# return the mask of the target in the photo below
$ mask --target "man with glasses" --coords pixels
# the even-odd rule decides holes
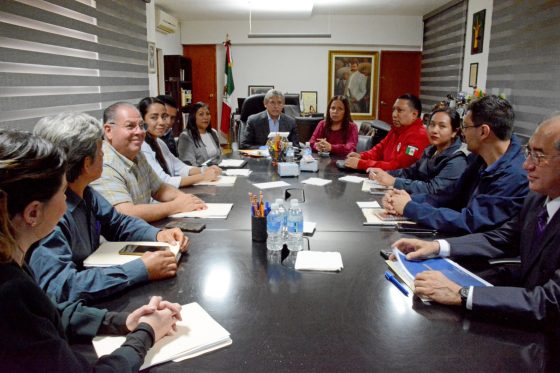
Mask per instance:
[[[393,245],[407,254],[408,259],[421,259],[436,255],[460,257],[465,256],[479,256],[493,258],[504,256],[512,257],[519,256],[521,262],[520,267],[513,270],[503,269],[498,286],[492,287],[461,287],[436,271],[428,271],[418,274],[414,282],[416,294],[447,305],[461,305],[476,313],[493,314],[501,318],[519,319],[548,324],[554,323],[553,330],[557,329],[560,316],[560,239],[560,169],[560,114],[556,114],[540,124],[531,138],[525,152],[527,157],[522,167],[526,170],[530,191],[521,210],[515,217],[496,229],[484,233],[473,234],[445,240],[427,241],[412,239],[401,239]]]
[[[250,116],[247,120],[247,124],[241,137],[240,146],[243,149],[257,148],[267,143],[269,132],[289,132],[288,141],[292,142],[296,147],[299,144],[295,119],[287,115],[282,113],[284,107],[285,99],[283,93],[277,90],[271,89],[266,94],[264,98],[264,105],[266,110]]]
[[[134,105],[123,102],[119,102],[108,107],[104,112],[103,121],[104,136],[103,151],[104,155],[103,172],[101,178],[93,182],[92,186],[108,200],[120,213],[141,218],[149,222],[162,219],[172,214],[202,209],[206,207],[203,201],[190,194],[186,194],[174,187],[163,182],[152,169],[141,152],[141,147],[145,137],[144,123],[138,110]],[[150,204],[152,198],[160,203]]]
[[[512,135],[514,116],[513,109],[507,100],[494,96],[486,96],[470,103],[462,127],[464,139],[471,154],[468,158],[468,165],[463,174],[446,192],[437,195],[421,194],[410,195],[403,190],[394,190],[387,193],[383,200],[384,207],[391,213],[402,215],[420,224],[448,234],[463,234],[488,231],[509,220],[519,212],[528,191],[526,174],[522,167],[524,160],[523,151],[516,137]]]

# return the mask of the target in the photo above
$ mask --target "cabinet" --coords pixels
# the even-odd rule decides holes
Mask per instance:
[[[165,94],[173,96],[179,107],[179,113],[184,114],[176,116],[179,117],[173,126],[173,132],[174,136],[178,136],[186,124],[185,121],[189,112],[192,101],[192,75],[191,60],[180,55],[168,55],[164,57]]]

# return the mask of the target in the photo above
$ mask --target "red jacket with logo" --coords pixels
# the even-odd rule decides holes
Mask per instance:
[[[360,153],[360,158],[357,168],[361,170],[366,170],[367,168],[376,167],[385,170],[392,170],[408,167],[420,159],[425,148],[430,144],[426,129],[421,119],[417,119],[415,122],[408,126],[394,127],[390,130],[386,137],[369,151]]]

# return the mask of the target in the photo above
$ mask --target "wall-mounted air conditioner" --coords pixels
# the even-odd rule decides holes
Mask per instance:
[[[156,27],[158,31],[165,33],[174,33],[178,28],[178,20],[172,16],[158,8],[156,8]]]

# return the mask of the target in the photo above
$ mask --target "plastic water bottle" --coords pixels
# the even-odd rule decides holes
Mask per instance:
[[[288,145],[287,145],[285,161],[288,162],[294,162],[294,150],[292,142],[288,142]]]
[[[288,212],[287,222],[288,232],[288,239],[287,246],[290,251],[301,251],[303,248],[303,213],[299,206],[299,203],[297,199],[291,199],[291,206]]]
[[[282,225],[281,236],[282,244],[287,243],[288,234],[287,229],[287,211],[283,203],[283,199],[279,198],[274,202],[278,205],[278,211],[282,217]]]
[[[310,142],[306,142],[303,151],[303,156],[311,156],[312,154],[312,150],[310,144]]]
[[[267,249],[273,251],[277,251],[282,249],[281,233],[282,223],[282,217],[279,213],[277,204],[273,202],[271,211],[267,214]]]

